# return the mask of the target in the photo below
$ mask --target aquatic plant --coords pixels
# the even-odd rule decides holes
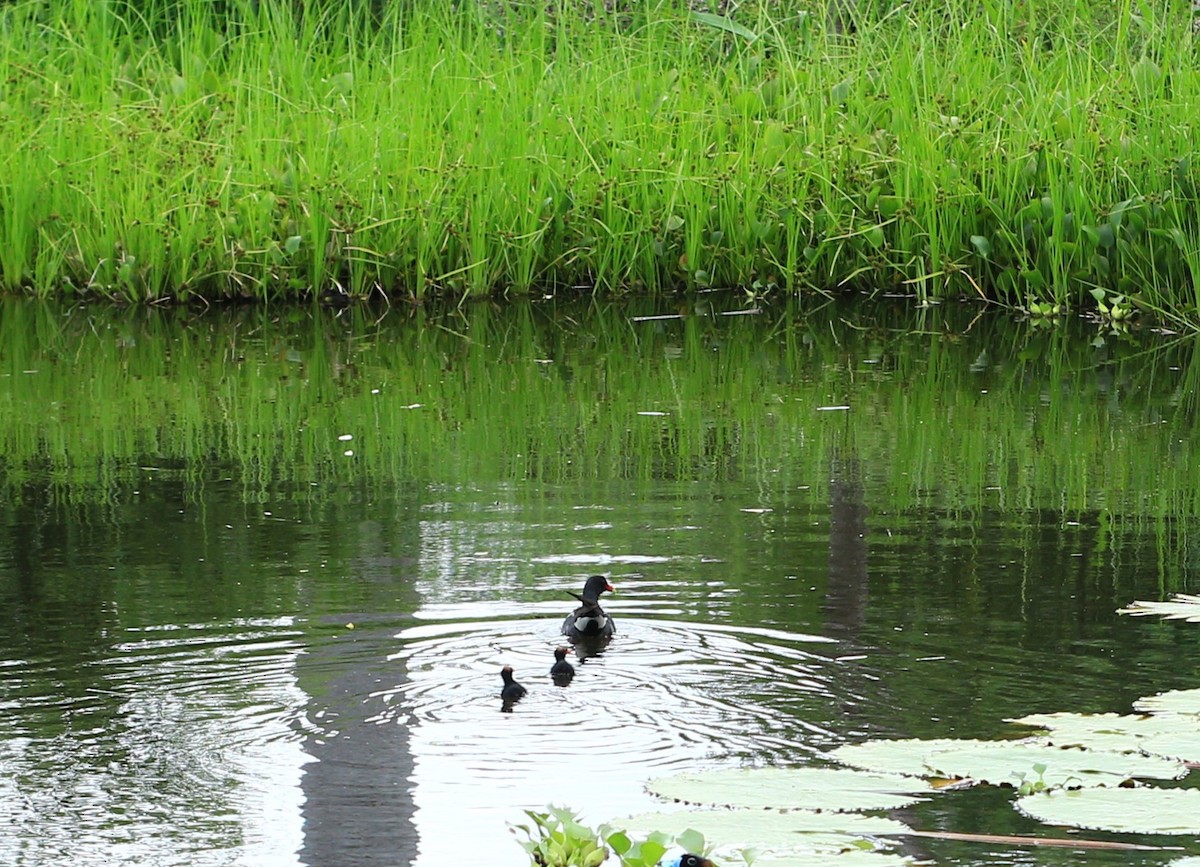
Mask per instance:
[[[673,844],[693,852],[705,852],[704,838],[695,831],[685,831],[677,837],[654,832],[639,841],[622,830],[605,825],[596,830],[582,824],[570,809],[550,806],[545,812],[525,810],[533,825],[512,825],[511,829],[524,835],[526,839],[521,844],[537,867],[596,867],[607,860],[609,854],[614,854],[622,867],[657,867],[663,856]]]
[[[361,296],[588,290],[659,292],[685,287],[743,287],[754,295],[860,286],[906,291],[924,303],[958,295],[1097,310],[1093,289],[1124,299],[1112,311],[1146,310],[1195,324],[1200,250],[1195,168],[1187,143],[1200,106],[1189,16],[1183,8],[1070,3],[861,4],[851,37],[817,17],[763,1],[724,16],[666,0],[612,12],[583,3],[548,15],[543,4],[487,3],[466,6],[348,3],[325,0],[127,3],[23,1],[0,7],[0,48],[10,73],[0,131],[9,146],[0,153],[0,286],[46,294],[96,293],[132,302],[203,297],[294,298],[310,293]]]

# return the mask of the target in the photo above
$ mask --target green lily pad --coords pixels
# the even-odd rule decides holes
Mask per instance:
[[[895,853],[856,849],[834,854],[806,854],[790,855],[777,858],[766,856],[755,859],[753,863],[762,867],[911,867],[920,863],[909,857]]]
[[[1048,714],[1036,714],[1009,720],[1013,723],[1041,728],[1049,731],[1046,740],[1054,746],[1073,747],[1120,752],[1146,752],[1187,761],[1200,757],[1200,729],[1194,719],[1180,715],[1081,714],[1064,712]],[[1149,740],[1160,740],[1158,749],[1149,747]]]
[[[837,748],[830,755],[839,761],[880,771],[957,779],[969,779],[979,783],[1016,786],[1025,783],[1039,784],[1048,788],[1112,786],[1133,778],[1178,779],[1188,771],[1185,765],[1166,758],[1138,754],[1053,747],[1040,738],[1017,741],[951,741],[943,740],[873,741]]]
[[[690,829],[700,832],[709,841],[720,841],[724,847],[766,847],[779,850],[778,854],[830,854],[873,846],[867,838],[871,836],[905,834],[910,828],[894,820],[848,813],[822,813],[800,810],[786,812],[758,809],[710,810],[646,813],[624,820],[613,820],[612,825],[633,834],[663,832],[676,836]]]
[[[1180,619],[1190,622],[1200,622],[1200,596],[1184,594],[1176,594],[1168,601],[1161,602],[1153,601],[1136,601],[1127,607],[1118,609],[1118,613],[1139,616],[1157,615],[1167,619]]]
[[[931,792],[933,788],[923,781],[895,774],[881,774],[842,768],[801,767],[797,768],[744,768],[680,774],[651,781],[646,787],[650,792],[661,797],[687,803],[750,808],[771,808],[847,811],[894,809],[922,801],[916,792]]]
[[[1138,699],[1132,704],[1135,710],[1146,713],[1165,714],[1200,715],[1200,689],[1188,689],[1186,690],[1173,690]]]
[[[829,757],[843,764],[875,772],[920,777],[933,777],[933,769],[925,763],[928,754],[938,750],[956,748],[965,744],[987,745],[993,742],[946,739],[908,739],[876,740],[846,745],[835,749],[829,753]],[[1026,739],[1014,743],[1040,743],[1045,741],[1037,739]]]
[[[1117,788],[1041,793],[1020,798],[1016,802],[1016,808],[1029,817],[1045,823],[1120,833],[1200,835],[1200,789]]]

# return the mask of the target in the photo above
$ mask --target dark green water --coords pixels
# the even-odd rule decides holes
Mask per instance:
[[[641,783],[677,769],[816,762],[824,749],[867,736],[993,737],[1010,731],[1003,718],[1048,710],[1126,711],[1135,697],[1200,681],[1200,626],[1118,617],[1123,604],[1197,589],[1200,564],[1195,345],[1155,333],[1106,337],[1077,322],[1044,329],[954,306],[913,317],[882,306],[722,317],[707,303],[685,305],[688,319],[640,319],[679,310],[625,306],[475,306],[447,315],[231,311],[200,314],[47,308],[9,302],[0,309],[0,821],[0,863],[19,865],[422,865],[527,863],[505,825],[550,802],[572,806],[594,824],[658,806]],[[618,637],[563,690],[547,676],[572,591],[593,571],[611,576]],[[904,817],[917,827],[984,833],[1039,833],[1008,806],[1012,794],[983,791],[942,798]],[[1077,853],[923,841],[907,850],[944,864],[1075,864]],[[501,715],[498,669],[510,663],[531,695]],[[1163,855],[1088,854],[1089,863],[1164,863]]]

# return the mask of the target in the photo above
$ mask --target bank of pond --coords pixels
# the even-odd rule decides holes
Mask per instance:
[[[0,122],[0,287],[47,296],[95,295],[127,301],[389,297],[579,292],[656,294],[682,289],[734,288],[755,296],[864,288],[908,293],[919,303],[957,296],[980,297],[1039,315],[1086,310],[1119,322],[1143,310],[1195,325],[1200,242],[1193,149],[1200,108],[1200,83],[1189,11],[1157,4],[1007,3],[845,4],[841,15],[768,3],[708,9],[692,4],[346,3],[310,0],[94,2],[25,0],[0,7],[0,45],[8,71]]]

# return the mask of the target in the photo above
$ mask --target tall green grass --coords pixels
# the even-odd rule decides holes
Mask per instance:
[[[1193,155],[1200,116],[1200,80],[1188,11],[1164,2],[1081,4],[1064,0],[962,0],[949,4],[862,4],[852,33],[837,33],[817,15],[767,4],[740,10],[735,20],[653,0],[611,13],[571,6],[549,16],[543,4],[355,4],[320,0],[145,3],[25,0],[0,8],[0,49],[8,74],[0,117],[0,282],[45,295],[88,291],[126,300],[297,297],[312,292],[424,296],[587,289],[657,293],[684,287],[741,286],[754,291],[829,291],[852,286],[908,291],[924,302],[965,294],[1020,307],[1040,300],[1090,309],[1116,298],[1194,324],[1200,321],[1200,234]]]

